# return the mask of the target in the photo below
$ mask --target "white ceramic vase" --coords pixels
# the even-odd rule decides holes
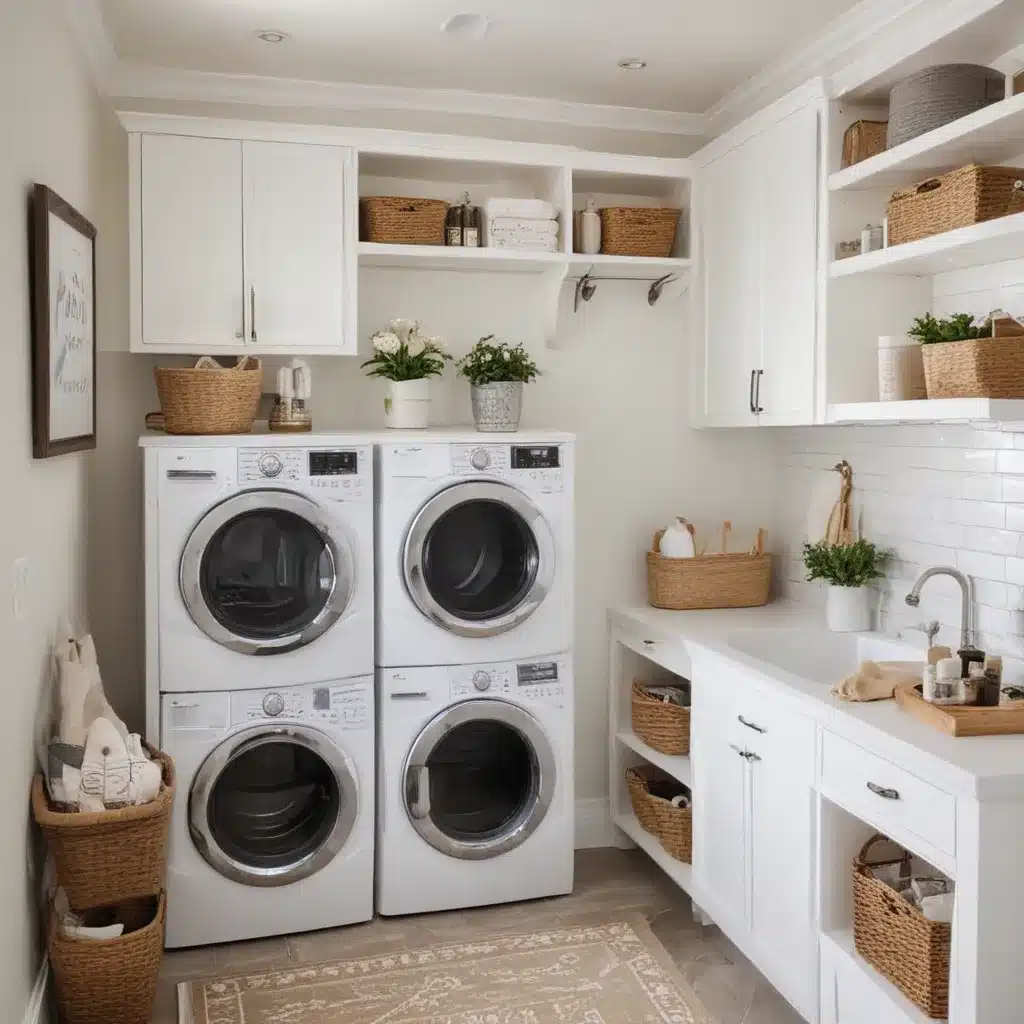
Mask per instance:
[[[405,429],[424,428],[428,426],[430,401],[428,378],[400,381],[388,381],[388,390],[384,401],[385,411],[385,423],[387,427]]]
[[[830,630],[836,632],[866,632],[872,629],[872,614],[874,598],[874,590],[870,587],[848,587],[827,585],[827,623]]]

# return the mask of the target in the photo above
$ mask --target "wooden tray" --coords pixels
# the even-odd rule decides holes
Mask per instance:
[[[1004,702],[996,707],[984,707],[937,705],[924,701],[919,688],[895,688],[896,703],[904,710],[930,726],[955,737],[1024,733],[1024,701]]]

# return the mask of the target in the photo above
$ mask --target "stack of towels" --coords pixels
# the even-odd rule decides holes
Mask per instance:
[[[487,231],[487,245],[494,248],[535,252],[554,252],[558,250],[558,225],[556,210],[551,203],[539,199],[495,198],[486,201],[485,212]]]

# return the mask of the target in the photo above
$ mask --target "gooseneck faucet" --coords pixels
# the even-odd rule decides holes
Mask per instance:
[[[915,608],[919,606],[921,588],[926,581],[935,575],[948,575],[959,583],[962,593],[961,650],[975,650],[974,609],[974,590],[971,578],[958,569],[948,566],[938,566],[929,568],[922,572],[905,599],[907,605]]]

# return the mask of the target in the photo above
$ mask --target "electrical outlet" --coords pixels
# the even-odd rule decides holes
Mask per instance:
[[[31,589],[30,562],[28,556],[21,556],[12,562],[12,590],[13,612],[15,621],[23,621],[29,618],[31,611]]]

